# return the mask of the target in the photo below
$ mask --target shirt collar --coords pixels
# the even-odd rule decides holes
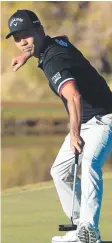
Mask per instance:
[[[42,64],[44,56],[44,54],[47,48],[51,45],[53,41],[51,37],[50,36],[46,36],[44,40],[43,44],[40,51],[39,60],[38,66],[39,68],[41,64]]]
[[[40,51],[40,55],[43,54],[44,54],[44,53],[47,48],[51,43],[52,42],[52,38],[49,36],[45,36],[45,38],[42,46]]]

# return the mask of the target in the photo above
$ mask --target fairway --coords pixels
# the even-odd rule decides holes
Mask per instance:
[[[23,188],[17,189],[7,190],[2,193],[2,243],[46,243],[51,242],[52,236],[57,235],[62,235],[57,231],[58,224],[67,223],[69,222],[62,211],[58,199],[55,189],[52,182],[41,185],[32,185]],[[100,223],[100,228],[103,240],[107,240],[111,242],[112,238],[112,188],[111,190],[112,180],[110,173],[104,180],[104,192],[102,209]]]

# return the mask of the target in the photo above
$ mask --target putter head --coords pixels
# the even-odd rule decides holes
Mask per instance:
[[[59,225],[59,231],[72,231],[77,229],[77,225],[72,225],[74,224],[70,225]]]

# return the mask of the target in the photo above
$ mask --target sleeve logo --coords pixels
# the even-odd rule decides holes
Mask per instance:
[[[59,72],[58,72],[52,77],[52,81],[56,84],[59,79],[61,79],[61,76]]]

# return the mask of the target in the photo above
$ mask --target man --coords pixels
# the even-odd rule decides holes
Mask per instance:
[[[49,86],[55,94],[61,98],[66,108],[70,121],[70,133],[67,135],[63,144],[51,169],[51,174],[53,178],[60,201],[65,214],[70,218],[71,217],[72,197],[72,187],[73,177],[74,159],[76,151],[79,153],[79,165],[81,168],[81,184],[79,178],[77,177],[75,202],[73,222],[78,226],[76,231],[70,231],[64,237],[56,236],[51,239],[53,243],[63,242],[100,243],[101,240],[98,228],[103,189],[102,174],[102,166],[109,156],[112,150],[112,94],[104,79],[81,53],[80,51],[73,46],[65,36],[59,36],[52,38],[45,35],[44,29],[36,15],[32,11],[26,10],[19,10],[11,16],[8,22],[10,33],[5,37],[8,38],[13,35],[16,46],[23,52],[20,56],[13,58],[11,67],[12,66],[13,71],[18,70],[32,56],[39,58],[39,63],[38,67],[43,70],[49,82]]]

